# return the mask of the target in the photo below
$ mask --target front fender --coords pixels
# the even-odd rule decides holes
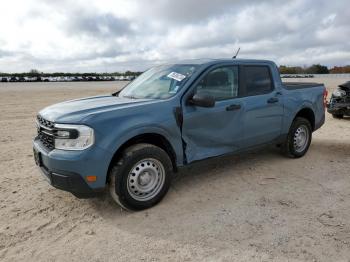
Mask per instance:
[[[152,126],[148,125],[144,125],[142,126],[138,126],[131,129],[123,130],[121,133],[119,130],[116,136],[112,136],[104,143],[107,150],[114,155],[120,147],[130,140],[140,135],[149,134],[154,134],[159,135],[165,138],[169,143],[174,151],[176,155],[177,165],[183,165],[183,152],[182,145],[181,134],[177,127],[172,130],[174,131],[167,130],[161,126],[153,125]],[[175,131],[178,130],[178,132]]]

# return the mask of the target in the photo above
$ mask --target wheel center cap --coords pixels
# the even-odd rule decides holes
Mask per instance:
[[[304,144],[305,139],[305,135],[304,134],[300,134],[298,138],[299,145],[300,143],[301,145]]]
[[[140,183],[143,187],[144,186],[150,183],[151,179],[151,174],[150,176],[149,172],[146,171],[144,172],[140,175]]]

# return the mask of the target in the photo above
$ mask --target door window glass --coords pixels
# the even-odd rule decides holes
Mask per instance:
[[[238,66],[231,66],[229,67],[222,67],[214,70],[208,73],[197,85],[196,89],[196,93],[209,95],[215,98],[216,101],[220,100],[224,100],[234,98],[238,96]]]
[[[244,71],[245,71],[246,93],[248,96],[252,95],[265,94],[270,92],[273,90],[273,86],[271,77],[269,69],[267,66],[246,66]]]

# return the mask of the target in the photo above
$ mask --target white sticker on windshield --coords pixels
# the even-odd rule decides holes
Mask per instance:
[[[172,72],[166,76],[180,82],[185,78],[186,78],[186,76],[179,73],[173,72]]]

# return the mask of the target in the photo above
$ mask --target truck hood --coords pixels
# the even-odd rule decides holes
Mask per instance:
[[[154,102],[156,100],[142,99],[131,99],[122,97],[118,97],[110,95],[104,96],[98,96],[72,100],[52,105],[45,108],[39,112],[42,117],[47,120],[60,123],[77,123],[81,122],[84,118],[90,115],[113,110],[121,108],[139,106],[148,103]]]

